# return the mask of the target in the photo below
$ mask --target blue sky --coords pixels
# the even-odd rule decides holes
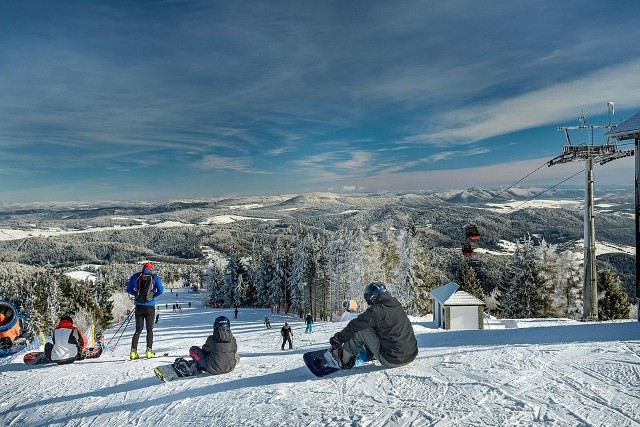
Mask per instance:
[[[587,114],[587,124],[607,124],[607,101],[615,102],[614,124],[626,119],[640,109],[640,2],[634,1],[350,1],[55,1],[4,1],[0,18],[0,203],[31,201],[169,199],[330,191],[385,191],[404,192],[476,186],[495,188],[512,184],[560,153],[566,141],[557,126],[577,125],[580,113]],[[634,185],[632,157],[595,168],[596,185]],[[581,170],[583,162],[541,168],[521,185],[551,186]],[[588,131],[571,135],[574,143],[589,143]],[[582,186],[585,178],[579,175],[566,185]],[[594,132],[594,144],[604,144],[603,132]]]

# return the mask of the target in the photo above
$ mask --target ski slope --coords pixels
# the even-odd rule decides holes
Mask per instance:
[[[304,334],[303,320],[276,314],[264,309],[240,309],[237,321],[231,310],[203,308],[198,294],[181,290],[177,293],[167,292],[158,299],[161,318],[155,329],[155,351],[184,356],[191,345],[203,345],[216,315],[228,315],[240,349],[241,363],[233,372],[220,376],[200,376],[162,384],[153,374],[154,365],[171,362],[173,357],[128,361],[128,355],[133,325],[129,325],[116,349],[97,359],[66,365],[25,366],[19,357],[0,361],[0,386],[4,393],[0,406],[0,426],[319,426],[494,426],[517,425],[573,426],[640,426],[640,323],[634,321],[584,324],[565,320],[493,321],[482,331],[445,331],[433,329],[430,318],[412,318],[420,349],[418,357],[410,366],[388,370],[377,365],[357,368],[324,378],[314,378],[302,363],[302,352],[326,347],[330,336],[345,324],[317,322],[313,334]],[[286,320],[294,327],[294,350],[280,351],[279,329]],[[172,313],[171,304],[177,302],[183,303],[183,313]],[[265,330],[262,320],[269,315],[273,329]],[[107,341],[114,336],[115,328],[105,333]]]

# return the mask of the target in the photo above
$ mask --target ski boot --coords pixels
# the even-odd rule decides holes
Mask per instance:
[[[147,348],[145,354],[147,359],[153,358],[155,357],[155,353],[153,352],[151,348]]]
[[[175,359],[174,364],[173,362],[173,367],[179,375],[184,377],[186,376],[190,376],[194,374],[194,368],[191,363],[182,357]]]
[[[130,360],[134,360],[139,359],[139,354],[138,356],[137,350],[133,349],[132,349],[130,353]]]

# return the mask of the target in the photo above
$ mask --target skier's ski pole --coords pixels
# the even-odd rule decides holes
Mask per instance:
[[[112,337],[106,344],[109,345],[113,339],[117,335],[121,328],[127,324],[132,316],[134,315],[134,311],[132,311],[121,321],[119,326]]]
[[[130,322],[133,317],[133,315],[128,318],[126,323],[116,342],[111,350],[113,352],[117,346],[126,328]]]
[[[113,336],[106,344],[111,350],[112,351],[115,349],[119,342],[123,334],[134,315],[135,312],[132,310],[130,314],[125,318],[116,331]],[[118,334],[118,332],[122,329],[115,344],[114,345],[112,349],[110,346],[111,342]]]

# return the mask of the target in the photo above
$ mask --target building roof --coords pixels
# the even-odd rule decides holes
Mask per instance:
[[[467,292],[462,290],[458,290],[459,286],[456,282],[450,282],[438,288],[437,288],[430,292],[432,297],[443,305],[452,306],[474,306],[485,305],[485,303],[479,299]]]
[[[605,134],[605,136],[615,138],[619,140],[640,138],[640,110],[635,115],[624,121],[622,123]]]
[[[456,291],[459,287],[457,283],[453,282],[450,282],[446,284],[431,291],[430,294],[434,299],[442,303],[448,300]]]
[[[449,306],[483,306],[486,304],[481,300],[467,292],[462,290],[458,290],[447,300],[442,305]]]

